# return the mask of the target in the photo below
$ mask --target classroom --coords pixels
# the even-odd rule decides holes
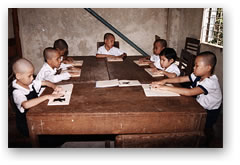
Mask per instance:
[[[218,8],[8,8],[8,148],[133,148],[223,148],[223,107],[222,103],[223,83],[223,8]],[[27,137],[21,134],[16,123],[18,113],[14,104],[12,83],[17,77],[15,63],[22,58],[27,59],[33,66],[32,74],[34,78],[39,79],[39,74],[43,67],[49,60],[54,52],[60,54],[54,42],[60,39],[67,43],[67,54],[62,54],[61,65],[66,61],[71,61],[72,69],[66,72],[62,69],[53,75],[67,74],[71,76],[60,81],[53,79],[44,79],[65,90],[64,99],[53,98],[51,103],[47,99],[34,106],[29,108],[26,114],[26,122],[29,133]],[[189,95],[182,92],[197,88],[200,97],[210,97],[210,90],[206,91],[204,85],[192,86],[192,76],[201,60],[210,66],[212,73],[206,79],[213,75],[218,79],[219,87],[218,106],[212,109],[218,109],[217,117],[211,129],[206,129],[205,125],[209,115],[208,110],[200,103],[198,95]],[[159,68],[156,63],[163,65],[162,59],[171,60],[167,56],[169,51],[174,51],[174,60],[168,65],[175,65],[179,73],[171,72],[164,67]],[[111,57],[101,52],[99,48],[105,48],[111,37],[114,48],[120,53]],[[184,76],[190,82],[174,84],[173,80],[179,77]],[[52,95],[53,90],[48,85],[39,96]],[[205,59],[207,54],[214,54],[217,62],[213,64]],[[159,53],[155,53],[158,44],[163,42],[167,43]],[[203,82],[205,77],[200,75],[193,76],[201,78],[199,83]],[[159,61],[152,61],[152,56],[155,54]],[[171,85],[164,90],[163,86]],[[59,65],[56,70],[61,67],[59,61]]]

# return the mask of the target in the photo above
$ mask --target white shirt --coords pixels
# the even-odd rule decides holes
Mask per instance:
[[[126,53],[118,48],[114,47],[112,47],[108,52],[106,49],[104,44],[103,46],[99,47],[97,53],[97,54],[101,54],[110,55],[119,56],[123,54],[124,53]]]
[[[67,80],[72,76],[68,73],[67,72],[56,75],[55,76],[56,72],[56,68],[52,69],[47,63],[44,63],[36,78],[36,80],[44,81],[45,80],[49,81],[53,83],[55,83],[59,82],[63,80]]]
[[[167,68],[165,68],[165,69],[161,67],[160,62],[159,60],[156,65],[154,62],[154,64],[157,68],[165,71],[171,73],[175,73],[178,77],[180,75],[180,71],[177,65],[173,63]]]
[[[165,71],[171,73],[175,73],[178,77],[180,75],[180,71],[177,65],[173,63],[169,66],[169,67],[165,69]]]
[[[62,64],[60,65],[59,69],[66,70],[67,70],[68,67],[73,67],[73,65],[71,64],[60,63]]]
[[[59,68],[59,69],[66,70],[67,70],[68,67],[73,67],[73,65],[71,64],[66,64],[62,62],[63,60],[63,56],[61,56],[61,64]]]
[[[222,95],[220,87],[217,76],[215,75],[213,75],[208,78],[205,78],[205,79],[201,81],[197,81],[196,86],[200,87],[205,92],[202,94],[198,95],[196,99],[203,108],[208,110],[212,110],[217,109],[220,107],[222,100]],[[197,77],[196,77],[193,72],[189,77],[191,82],[193,83]]]
[[[150,58],[150,61],[155,62],[160,61],[160,59],[159,55],[152,54]]]
[[[13,92],[13,99],[18,109],[21,113],[24,113],[25,109],[22,107],[22,103],[25,101],[27,101],[27,97],[24,95],[28,95],[31,91],[33,91],[32,85],[33,87],[34,85],[34,87],[37,93],[40,90],[41,86],[41,81],[35,80],[29,85],[30,90],[23,87],[16,83],[16,78],[12,83],[13,88],[15,88]]]

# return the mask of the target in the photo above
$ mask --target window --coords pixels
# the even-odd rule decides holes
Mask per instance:
[[[205,10],[204,8],[203,19],[202,29],[201,36],[201,42],[204,42],[214,44],[214,45],[223,46],[223,9],[221,8],[206,8]]]

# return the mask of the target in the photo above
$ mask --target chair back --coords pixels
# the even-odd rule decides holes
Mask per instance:
[[[200,40],[193,38],[187,37],[186,39],[185,46],[185,50],[186,50],[195,55],[198,55],[200,51]]]
[[[181,74],[181,76],[190,75],[193,71],[194,64],[196,56],[184,49],[182,49],[179,61],[179,66],[178,66],[180,70]]]

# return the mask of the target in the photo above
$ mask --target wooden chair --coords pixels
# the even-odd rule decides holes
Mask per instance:
[[[195,55],[198,55],[200,51],[200,40],[188,37],[186,39],[185,46],[185,50],[186,50]]]
[[[104,42],[97,42],[97,49],[101,46],[105,45],[104,44]],[[115,41],[114,43],[114,47],[120,48],[119,47],[119,41]]]
[[[184,49],[182,49],[179,61],[179,67],[181,74],[181,76],[190,75],[193,71],[194,63],[196,56]]]

